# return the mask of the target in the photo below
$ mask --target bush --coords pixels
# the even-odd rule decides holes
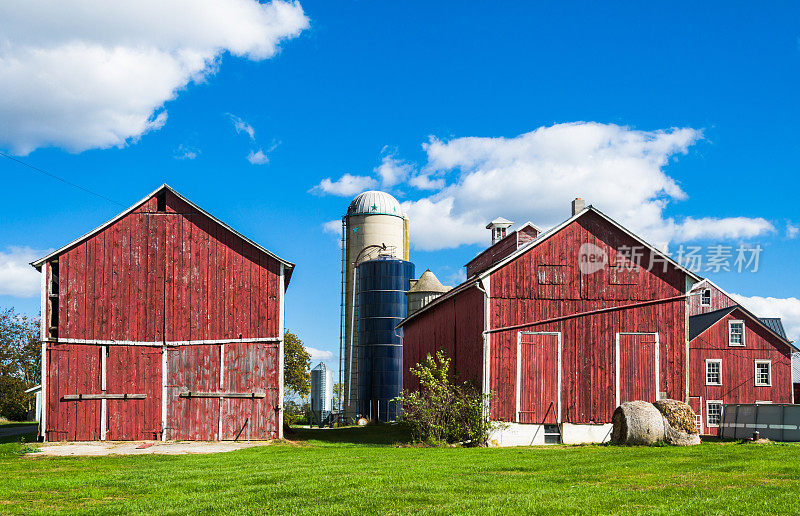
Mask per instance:
[[[482,446],[487,443],[491,424],[484,410],[484,403],[488,402],[488,396],[484,396],[469,382],[457,383],[450,371],[450,360],[439,350],[434,358],[429,354],[424,362],[411,369],[411,373],[419,378],[420,390],[415,392],[403,391],[398,399],[402,404],[402,421],[409,425],[412,437],[415,441],[435,445],[446,443],[460,443]]]

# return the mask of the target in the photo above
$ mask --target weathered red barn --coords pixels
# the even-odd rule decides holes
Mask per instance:
[[[687,295],[699,278],[597,210],[574,205],[572,218],[505,253],[474,271],[466,281],[402,321],[404,337],[404,388],[416,389],[419,385],[408,369],[440,348],[451,357],[461,380],[472,380],[490,395],[490,418],[509,423],[492,437],[497,445],[603,441],[610,435],[612,410],[624,401],[666,398],[687,399],[688,316]]]
[[[779,318],[759,318],[737,303],[724,291],[707,278],[694,286],[690,300],[690,361],[689,403],[698,416],[698,428],[702,433],[717,435],[724,404],[793,403],[791,357],[794,347],[787,338]]]
[[[40,426],[44,440],[237,439],[268,439],[282,436],[284,292],[294,267],[199,208],[165,184],[115,218],[31,265],[42,271],[42,385],[44,404]]]

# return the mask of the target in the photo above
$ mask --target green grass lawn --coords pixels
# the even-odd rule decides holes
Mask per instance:
[[[404,437],[400,428],[392,426],[327,430],[297,430],[289,443],[211,455],[77,458],[51,458],[20,454],[20,443],[0,444],[0,513],[41,513],[86,511],[96,513],[307,513],[324,514],[481,513],[512,514],[547,512],[591,514],[645,512],[694,514],[751,513],[796,513],[800,507],[800,445],[718,443],[710,442],[691,448],[591,446],[555,446],[534,448],[480,449],[399,447],[388,444]]]

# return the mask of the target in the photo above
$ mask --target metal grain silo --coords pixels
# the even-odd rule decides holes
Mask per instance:
[[[421,276],[418,280],[411,280],[410,284],[410,288],[407,293],[407,301],[408,305],[407,312],[409,316],[437,298],[452,289],[452,287],[443,285],[432,272],[428,268]]]
[[[357,342],[358,336],[355,331],[358,300],[355,290],[356,282],[355,268],[358,263],[376,258],[381,254],[408,261],[409,253],[409,221],[397,200],[388,193],[377,191],[367,191],[355,197],[342,220],[342,276],[340,350],[340,381],[343,385],[343,399],[341,405],[346,416],[358,415],[358,373]],[[407,284],[402,288],[407,289]]]
[[[406,293],[410,280],[414,277],[414,264],[388,256],[380,257],[360,263],[357,268],[358,288],[357,327],[358,413],[373,420],[391,421],[397,418],[397,405],[392,400],[397,397],[402,389],[403,348],[400,330],[394,330],[396,326],[407,314]]]
[[[312,369],[310,374],[311,384],[310,402],[311,410],[311,424],[317,424],[321,425],[329,415],[332,409],[333,383],[333,378],[332,371],[328,369],[324,363],[321,363]]]

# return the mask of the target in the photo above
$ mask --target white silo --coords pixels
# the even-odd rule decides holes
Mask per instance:
[[[354,293],[354,274],[356,264],[382,256],[390,256],[403,260],[409,260],[409,219],[403,212],[399,202],[390,194],[379,191],[368,191],[360,194],[354,198],[342,220],[342,282],[340,348],[340,381],[343,385],[343,398],[340,405],[348,417],[356,415],[358,406],[357,354],[356,336],[354,331],[357,302]]]

